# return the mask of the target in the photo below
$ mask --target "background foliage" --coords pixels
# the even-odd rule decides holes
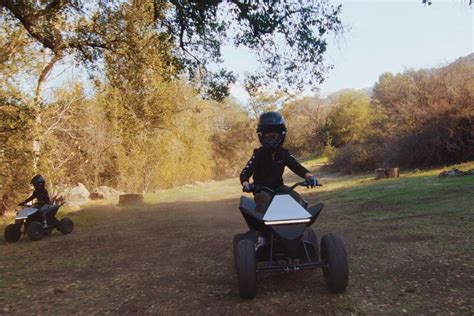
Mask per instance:
[[[295,77],[303,68],[315,74],[314,81],[320,81],[323,70],[322,56],[326,45],[322,33],[340,31],[339,8],[333,8],[324,1],[318,5],[312,2],[298,7],[296,2],[282,9],[296,12],[292,19],[277,25],[281,12],[272,12],[264,2],[247,10],[241,2],[229,0],[227,9],[233,11],[241,44],[257,50],[267,47],[261,56],[267,66],[246,85],[252,97],[246,109],[226,96],[230,76],[225,71],[218,73],[207,72],[205,63],[219,60],[225,20],[212,20],[219,15],[222,3],[149,1],[108,2],[109,6],[85,6],[83,1],[41,1],[32,3],[23,1],[2,1],[0,20],[0,190],[15,198],[28,192],[30,178],[36,173],[44,174],[50,185],[84,183],[90,190],[103,184],[131,192],[151,191],[187,183],[237,175],[258,143],[255,133],[258,116],[264,111],[280,110],[286,119],[288,133],[285,145],[299,157],[323,153],[329,156],[334,168],[347,172],[365,171],[378,167],[420,167],[455,163],[474,159],[474,54],[441,68],[382,75],[371,91],[344,90],[324,98],[317,95],[301,97],[281,89],[273,93],[258,88],[265,76],[298,86],[304,83]],[[46,94],[42,89],[53,67],[61,63],[71,63],[71,56],[91,70],[92,88],[86,87],[82,79],[66,82]],[[290,59],[282,55],[268,55],[277,37],[283,35],[294,50]],[[308,29],[299,32],[297,26],[319,16],[326,28],[319,28],[320,36]],[[189,14],[193,18],[181,26],[180,21]],[[193,52],[200,55],[200,63],[193,59]],[[292,60],[296,65],[284,64],[282,60]],[[292,28],[284,29],[285,23],[292,22]],[[308,49],[314,53],[309,61]],[[302,67],[309,62],[313,68]]]

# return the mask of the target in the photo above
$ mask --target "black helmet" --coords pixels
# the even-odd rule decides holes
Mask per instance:
[[[44,187],[45,185],[45,179],[40,175],[35,175],[31,180],[30,182],[35,188]]]
[[[286,129],[284,120],[281,114],[277,112],[267,112],[260,115],[257,131],[258,136],[259,140],[263,147],[272,149],[280,147],[283,143],[285,139],[286,133]],[[270,132],[274,132],[278,133],[278,137],[269,139],[264,138],[264,134]]]

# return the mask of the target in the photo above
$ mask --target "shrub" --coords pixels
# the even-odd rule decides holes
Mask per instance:
[[[376,161],[375,157],[376,155],[371,148],[364,144],[355,144],[351,143],[337,149],[331,162],[333,163],[332,167],[342,172],[351,173],[359,171],[364,171],[374,169],[376,166]]]

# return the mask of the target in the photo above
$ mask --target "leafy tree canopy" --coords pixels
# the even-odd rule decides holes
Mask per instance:
[[[323,81],[325,71],[329,68],[324,63],[323,57],[327,47],[327,35],[342,32],[342,24],[340,20],[341,6],[333,6],[329,0],[280,0],[276,1],[262,0],[214,0],[208,1],[154,0],[149,2],[149,14],[143,19],[162,41],[164,64],[173,69],[172,75],[177,76],[186,73],[190,80],[198,83],[199,90],[207,97],[220,100],[228,94],[228,85],[236,80],[234,74],[221,67],[213,71],[209,71],[209,64],[222,64],[221,46],[229,40],[237,46],[244,46],[255,52],[261,67],[247,78],[247,88],[254,89],[270,84],[279,88],[301,89],[310,86],[314,87]],[[0,11],[2,20],[6,16],[16,19],[36,41],[59,58],[67,54],[72,54],[82,61],[92,65],[101,59],[103,52],[122,40],[120,30],[110,27],[112,19],[120,19],[123,8],[142,1],[102,0],[94,3],[84,0],[0,0]]]

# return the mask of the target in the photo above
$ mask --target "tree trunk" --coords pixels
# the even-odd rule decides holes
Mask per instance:
[[[394,178],[399,177],[400,174],[399,169],[400,168],[388,168],[390,169],[386,169],[386,173],[388,178]]]
[[[34,133],[34,137],[32,146],[34,155],[33,160],[33,169],[36,174],[38,167],[38,162],[41,154],[42,134],[41,136],[42,118],[42,102],[41,95],[44,83],[46,80],[48,75],[52,69],[55,63],[59,61],[63,56],[60,54],[55,54],[42,70],[38,79],[34,97],[33,106],[36,112],[35,115],[35,126],[33,127]]]
[[[380,169],[375,169],[375,180],[377,180],[387,178],[392,178],[399,177],[399,168],[388,168],[386,169],[382,168],[378,168]]]
[[[375,180],[384,179],[385,177],[385,169],[381,168],[375,170]]]

